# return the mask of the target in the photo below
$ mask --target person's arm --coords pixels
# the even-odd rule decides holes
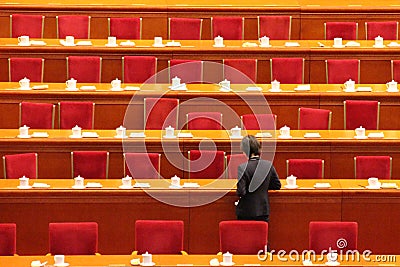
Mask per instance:
[[[244,176],[244,170],[240,165],[238,168],[238,175],[237,190],[237,194],[240,198],[241,197],[245,195],[246,195],[246,180]]]
[[[270,178],[269,190],[279,190],[281,188],[281,184],[279,178],[279,177],[274,167],[275,166],[271,166],[270,173],[271,177]]]

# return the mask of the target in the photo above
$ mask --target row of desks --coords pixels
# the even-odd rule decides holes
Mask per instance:
[[[119,189],[120,180],[95,180],[104,186],[100,189],[89,189],[81,190],[71,189],[72,180],[36,180],[52,185],[47,189],[37,189],[21,190],[16,188],[18,180],[0,180],[0,222],[13,222],[17,224],[17,254],[22,255],[45,255],[48,251],[48,226],[49,222],[96,221],[99,225],[99,252],[103,254],[130,254],[134,249],[134,222],[139,219],[184,220],[184,249],[191,254],[216,254],[219,250],[218,225],[220,221],[235,219],[235,207],[234,203],[237,199],[235,188],[236,180],[219,179],[215,180],[190,180],[199,183],[201,187],[192,189],[168,189],[169,180],[145,180],[139,182],[148,182],[155,188],[143,189]],[[300,251],[308,248],[308,226],[310,221],[357,221],[359,226],[358,237],[358,251],[371,250],[373,254],[395,254],[400,248],[399,240],[400,234],[397,230],[400,213],[400,195],[398,189],[366,190],[367,180],[324,180],[332,185],[331,189],[314,189],[314,184],[322,180],[298,180],[299,189],[274,191],[269,192],[271,208],[269,231],[269,240],[272,249],[289,251],[293,249]],[[400,186],[400,181],[395,179],[396,184]],[[234,261],[241,265],[243,261]],[[283,187],[286,181],[282,180]]]
[[[361,59],[360,78],[361,83],[385,83],[391,80],[391,64],[390,60],[399,59],[400,47],[373,48],[373,41],[359,41],[361,47],[332,48],[332,41],[299,40],[299,47],[285,47],[285,41],[271,41],[272,47],[268,48],[252,47],[242,47],[244,43],[258,43],[255,39],[244,41],[225,41],[226,46],[222,48],[214,48],[212,40],[190,41],[181,41],[182,47],[175,47],[153,48],[153,40],[135,40],[136,47],[106,47],[106,40],[92,39],[93,46],[83,46],[67,47],[61,46],[58,39],[42,39],[48,44],[44,46],[38,46],[22,47],[17,45],[17,39],[0,38],[0,69],[8,70],[8,57],[40,57],[45,59],[44,82],[64,82],[66,78],[66,57],[70,55],[94,55],[103,57],[102,70],[102,82],[109,82],[117,77],[121,77],[122,69],[122,55],[150,55],[158,57],[158,72],[168,68],[168,59],[192,59],[210,61],[221,63],[224,58],[253,58],[258,59],[258,83],[267,83],[271,82],[269,58],[278,57],[298,57],[305,58],[305,67],[304,71],[305,83],[326,83],[325,64],[326,59]],[[211,67],[204,71],[204,81],[211,82],[220,82],[222,73]],[[3,70],[0,74],[0,81],[8,81],[8,72]],[[168,82],[168,75],[161,76],[158,82]],[[390,41],[384,41],[385,45],[389,45]],[[324,47],[320,47],[320,43],[324,44]]]
[[[177,175],[183,178],[188,178],[188,169],[187,152],[191,150],[216,150],[225,151],[227,155],[231,153],[240,153],[240,139],[231,139],[226,131],[191,131],[193,138],[182,138],[170,139],[162,138],[163,131],[145,131],[146,138],[128,138],[123,140],[115,138],[115,130],[103,130],[95,131],[99,134],[98,138],[70,139],[71,130],[48,130],[49,138],[31,138],[25,139],[17,138],[18,130],[0,130],[0,155],[29,152],[37,152],[39,156],[39,178],[71,178],[70,151],[85,150],[105,150],[110,152],[109,171],[109,178],[116,179],[123,177],[123,152],[148,152],[161,153],[161,176],[167,178]],[[400,131],[383,131],[385,137],[381,139],[372,139],[358,140],[354,138],[354,131],[319,131],[321,138],[304,138],[305,131],[291,131],[292,139],[268,138],[262,138],[263,153],[261,157],[273,161],[278,173],[282,177],[286,177],[286,160],[293,158],[319,158],[325,160],[325,177],[333,179],[354,177],[354,156],[363,155],[390,155],[393,159],[393,178],[397,180],[400,176]],[[258,131],[247,131],[247,134],[254,134]],[[367,135],[371,132],[367,130]]]

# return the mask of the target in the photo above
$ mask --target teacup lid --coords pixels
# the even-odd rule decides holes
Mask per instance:
[[[361,126],[355,129],[361,129],[359,130],[366,129],[364,128],[360,125]]]
[[[122,125],[117,128],[118,129],[127,129]]]
[[[223,36],[222,38],[219,34],[216,38],[215,36],[215,39],[223,39]]]
[[[127,175],[121,179],[128,180],[132,180],[132,177],[128,175]]]
[[[19,81],[31,81],[26,77],[24,77],[24,78]]]
[[[176,178],[180,179],[181,178],[176,175],[175,174],[172,178],[171,176],[171,179],[176,179]]]
[[[115,81],[119,81],[119,79],[117,78],[115,79],[113,80]]]
[[[376,38],[375,36],[375,40],[379,40],[384,38],[383,37],[382,38],[379,34]]]
[[[29,180],[29,178],[24,175],[18,179],[22,180]]]
[[[166,126],[166,129],[174,129],[170,124],[167,128]]]
[[[30,127],[26,125],[24,125],[19,128],[21,129],[29,129]]]
[[[149,254],[147,250],[144,254],[141,255],[144,256],[151,255],[150,252]]]
[[[69,80],[70,81],[77,81],[75,79],[71,77]]]
[[[240,130],[241,128],[240,129],[237,125],[233,128],[231,129],[235,130]]]
[[[81,129],[81,126],[80,128],[77,124],[76,126],[71,129]]]
[[[291,128],[285,125],[279,129],[289,129]]]
[[[286,178],[288,179],[296,179],[297,177],[293,175],[291,175]]]
[[[227,251],[227,252],[222,255],[225,256],[232,256],[231,252],[230,254],[229,251]]]
[[[78,176],[73,179],[81,180],[79,179],[85,179],[79,175]]]
[[[281,83],[275,79],[276,80],[274,80],[270,83],[274,83],[272,84],[277,83]]]

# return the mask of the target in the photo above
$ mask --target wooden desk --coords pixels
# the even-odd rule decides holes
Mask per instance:
[[[199,183],[200,188],[188,189],[168,189],[169,180],[145,180],[139,182],[148,182],[152,187],[148,189],[119,189],[120,180],[93,180],[102,184],[102,189],[71,190],[72,180],[37,180],[52,185],[47,189],[37,189],[21,190],[16,188],[18,180],[0,180],[0,222],[15,222],[17,226],[17,252],[21,255],[43,255],[48,252],[48,222],[83,221],[96,221],[99,225],[99,252],[103,254],[130,254],[134,248],[134,222],[139,219],[150,219],[183,220],[185,227],[184,249],[191,254],[215,254],[219,249],[218,225],[220,221],[235,219],[234,203],[237,199],[235,191],[236,180],[225,179],[213,180],[204,179],[190,181]],[[400,232],[392,230],[397,227],[400,207],[400,195],[397,189],[366,190],[367,180],[349,180],[323,180],[331,184],[331,189],[314,189],[314,184],[322,180],[298,180],[299,189],[285,189],[286,181],[282,180],[282,190],[270,192],[271,213],[269,229],[269,240],[271,247],[277,251],[281,249],[288,251],[295,249],[301,251],[308,248],[308,226],[310,221],[357,221],[359,225],[358,247],[360,251],[369,249],[378,254],[395,254],[399,249]],[[396,184],[400,186],[400,180],[393,180]]]

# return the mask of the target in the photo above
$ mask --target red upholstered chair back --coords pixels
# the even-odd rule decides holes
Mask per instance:
[[[189,130],[221,130],[222,128],[222,113],[216,112],[193,112],[186,114],[187,121],[186,122],[188,131]]]
[[[257,59],[223,59],[224,69],[224,78],[235,84],[247,84],[256,83],[257,77]]]
[[[265,248],[268,243],[268,223],[263,221],[221,221],[219,224],[220,246],[220,252],[224,253],[229,252],[233,254],[238,254],[255,255],[261,250],[265,251]]]
[[[94,129],[94,111],[95,103],[91,102],[58,102],[59,110],[59,119],[60,129],[71,129],[77,125],[83,129]]]
[[[98,224],[95,222],[70,222],[66,223],[49,223],[49,252],[53,255],[93,255],[98,252]]]
[[[242,17],[231,17],[227,16],[229,17],[211,17],[211,25],[212,39],[218,36],[222,37],[226,40],[243,40],[244,36],[244,18]]]
[[[17,253],[16,252],[16,224],[12,223],[1,223],[0,226],[0,256],[12,256]]]
[[[102,58],[97,56],[67,56],[67,79],[74,78],[79,83],[100,83],[101,81],[102,62]]]
[[[309,227],[309,249],[315,251],[316,254],[321,254],[323,250],[327,251],[332,250],[336,250],[338,253],[343,252],[344,255],[346,251],[357,249],[357,244],[358,226],[357,222],[341,222],[337,221],[327,222],[320,222],[316,221],[314,222],[310,222]],[[341,248],[337,246],[341,246],[346,242],[348,246]]]
[[[350,79],[358,83],[360,82],[360,60],[354,59],[345,59],[337,60],[333,59],[331,60],[325,60],[326,64],[326,80],[328,84],[342,84]]]
[[[391,75],[392,79],[396,81],[400,81],[400,60],[391,60]]]
[[[276,125],[277,115],[273,114],[246,114],[241,116],[242,127],[240,128],[247,130],[274,130],[276,129]]]
[[[152,179],[156,179],[160,178],[160,174],[161,154],[157,153],[134,153],[124,153],[124,160],[125,164],[124,167],[124,175],[128,175],[135,179],[142,178]]]
[[[361,126],[367,129],[371,130],[375,130],[379,128],[379,110],[380,104],[378,101],[358,100],[345,100],[344,103],[344,112],[345,116],[344,121],[344,128],[348,130],[353,130]]]
[[[258,16],[258,38],[266,36],[273,40],[291,40],[291,30],[292,16]]]
[[[335,38],[341,38],[344,40],[357,40],[358,38],[358,23],[354,22],[328,22],[324,23],[324,36],[325,40],[332,40]]]
[[[9,58],[9,82],[17,82],[22,79],[26,77],[32,82],[43,82],[44,68],[44,59],[40,58]]]
[[[168,32],[169,40],[199,40],[201,39],[202,31],[202,25],[203,19],[193,18],[169,18],[169,25]]]
[[[225,153],[224,151],[198,150],[191,150],[188,152],[189,160],[189,178],[192,179],[203,179],[201,178],[208,179],[219,178],[223,176],[224,172],[224,161]]]
[[[271,77],[271,81],[276,80],[283,84],[300,84],[304,83],[304,58],[271,58],[270,61]]]
[[[54,129],[55,104],[45,103],[21,102],[19,106],[20,107],[19,116],[19,126],[26,125],[33,129]]]
[[[320,159],[289,159],[286,161],[287,167],[287,176],[293,175],[301,179],[320,179],[324,178],[324,160]]]
[[[179,110],[179,99],[163,98],[144,98],[144,124],[146,130],[160,130],[164,129],[169,126],[173,127],[173,128],[177,129],[178,118]]]
[[[201,83],[203,80],[203,62],[199,60],[187,60],[173,59],[169,61],[169,76],[170,80],[175,77],[179,77],[181,79],[181,83]]]
[[[382,22],[365,22],[366,36],[366,40],[374,40],[376,36],[380,36],[385,40],[398,40],[398,21],[386,21]]]
[[[157,70],[157,58],[153,56],[123,56],[122,59],[122,64],[123,68],[122,71],[123,83],[155,83],[156,80],[154,76]]]
[[[105,151],[71,151],[72,173],[72,178],[76,177],[79,175],[84,178],[89,179],[108,179],[109,152]]]
[[[226,168],[226,178],[233,179],[237,179],[238,177],[238,166],[242,164],[247,162],[248,160],[247,156],[243,154],[234,154],[230,155],[227,155],[226,158],[226,163],[227,167]]]
[[[11,14],[10,17],[10,30],[11,28],[10,37],[12,38],[16,38],[20,36],[26,35],[31,37],[29,38],[43,38],[44,26],[44,16],[40,15],[15,14]]]
[[[108,18],[108,24],[109,36],[113,36],[117,38],[118,39],[141,39],[142,31],[142,18],[136,17],[126,17],[124,18]]]
[[[38,157],[37,153],[22,153],[24,154],[19,154],[7,155],[3,156],[3,160],[4,178],[9,179],[17,179],[25,176],[32,179],[36,179],[38,176],[38,162],[37,157]]]
[[[147,252],[153,254],[180,254],[183,250],[184,229],[184,225],[183,221],[153,220],[137,220],[135,223],[135,250],[140,254]]]
[[[307,108],[301,107],[298,111],[298,129],[301,130],[330,130],[332,113],[330,110],[321,109]]]
[[[90,39],[90,21],[91,17],[84,15],[63,15],[59,16],[56,16],[57,32],[57,38],[63,39],[67,36],[73,36],[77,39]]]
[[[392,157],[388,156],[354,156],[355,176],[356,179],[367,179],[371,177],[376,177],[380,179],[391,179],[392,169]]]

